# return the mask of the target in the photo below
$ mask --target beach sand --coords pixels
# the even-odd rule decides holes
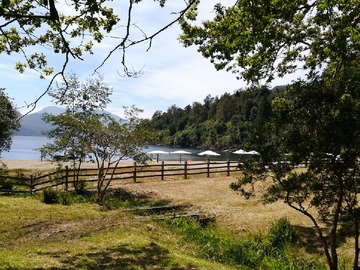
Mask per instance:
[[[31,160],[2,160],[1,162],[5,163],[7,165],[8,169],[24,169],[43,170],[49,170],[54,169],[59,166],[58,163],[49,161]],[[82,163],[82,168],[92,168],[96,167],[96,163],[87,162]],[[126,166],[133,165],[133,161],[121,161],[121,165],[119,166]],[[68,165],[70,167],[72,163],[68,162],[69,163],[63,163],[63,167],[64,166]]]

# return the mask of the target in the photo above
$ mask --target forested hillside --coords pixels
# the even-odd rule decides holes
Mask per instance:
[[[230,149],[244,147],[251,147],[259,141],[266,131],[268,123],[272,113],[271,100],[285,87],[277,87],[271,90],[267,86],[249,88],[245,90],[237,90],[232,94],[226,93],[219,97],[213,97],[209,95],[204,99],[203,103],[196,102],[183,108],[172,105],[166,112],[156,111],[152,117],[151,122],[153,128],[157,130],[163,131],[164,141],[170,145],[184,147],[210,148],[217,149]]]

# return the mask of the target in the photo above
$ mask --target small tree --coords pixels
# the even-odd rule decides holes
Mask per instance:
[[[20,124],[18,120],[18,116],[16,111],[11,101],[8,96],[4,93],[4,89],[0,89],[0,144],[0,159],[1,157],[1,151],[8,151],[10,148],[12,140],[12,136],[14,132],[18,129]]]
[[[58,103],[67,106],[66,110],[63,114],[57,115],[45,114],[44,119],[53,125],[53,129],[47,132],[47,137],[53,140],[41,149],[44,154],[54,159],[61,153],[70,154],[73,159],[74,181],[74,188],[79,191],[82,187],[79,183],[79,173],[81,168],[82,162],[86,159],[95,163],[97,167],[97,198],[98,202],[102,202],[107,190],[110,185],[120,161],[125,159],[134,157],[141,153],[141,149],[152,142],[153,137],[153,133],[149,131],[147,121],[138,118],[140,110],[134,107],[125,108],[125,118],[118,121],[103,111],[109,101],[110,88],[99,79],[95,80],[89,80],[85,83],[80,82],[75,75],[71,75],[69,80],[71,83],[68,88],[59,88],[53,95]]]
[[[66,82],[50,94],[54,99],[55,103],[66,107],[66,111],[60,115],[44,114],[43,118],[46,122],[51,123],[54,128],[46,133],[47,137],[53,141],[41,149],[43,155],[51,157],[54,160],[59,160],[59,155],[64,160],[72,159],[72,166],[74,178],[74,186],[77,191],[80,186],[78,186],[79,179],[78,175],[82,162],[87,157],[87,146],[85,143],[86,135],[83,131],[89,120],[98,112],[103,113],[103,110],[110,101],[109,97],[111,94],[112,90],[100,77],[93,79],[89,79],[84,82],[80,81],[76,74],[70,74]]]
[[[147,129],[144,121],[138,118],[138,113],[142,111],[134,107],[125,108],[125,119],[120,123],[109,117],[104,117],[104,115],[97,115],[92,117],[86,124],[84,132],[86,134],[84,142],[87,144],[87,152],[91,154],[98,170],[97,177],[97,198],[98,202],[102,202],[111,183],[121,160],[132,158],[140,154],[143,148],[145,147],[153,141],[153,133],[148,130]]]
[[[359,67],[356,63],[339,72],[338,79],[334,80],[329,74],[334,74],[331,65],[322,77],[316,77],[308,82],[299,81],[288,88],[283,96],[276,99],[273,104],[274,113],[273,130],[276,135],[276,140],[272,141],[271,154],[265,152],[262,161],[247,166],[244,176],[230,186],[249,198],[253,195],[253,184],[257,181],[271,178],[273,182],[264,194],[264,202],[273,202],[281,199],[292,208],[309,218],[316,229],[330,269],[334,270],[338,269],[339,261],[338,257],[339,235],[341,231],[352,237],[354,241],[354,252],[353,269],[359,269],[359,230],[360,210],[358,201],[360,182],[360,91],[359,86],[356,82],[360,71]],[[294,165],[309,160],[309,168],[302,170],[294,170]]]

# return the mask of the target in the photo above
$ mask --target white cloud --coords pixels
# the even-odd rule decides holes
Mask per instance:
[[[157,110],[166,111],[168,107],[175,104],[179,107],[183,107],[196,101],[202,102],[207,95],[219,96],[226,92],[231,92],[240,88],[245,87],[245,83],[236,80],[234,75],[223,71],[217,72],[208,59],[204,59],[194,48],[184,48],[177,40],[180,30],[178,25],[174,25],[158,36],[152,41],[151,48],[147,51],[149,43],[133,46],[126,53],[128,67],[137,70],[143,68],[144,75],[139,78],[130,78],[118,76],[124,72],[121,63],[121,52],[116,52],[98,72],[103,75],[105,81],[114,87],[114,93],[112,97],[113,102],[109,107],[109,111],[121,115],[123,110],[121,106],[129,106],[134,105],[145,110],[144,117],[150,117]],[[0,77],[2,81],[0,87],[6,87],[9,94],[19,106],[29,103],[36,99],[46,88],[48,81],[39,79],[38,74],[30,73],[19,75],[14,69],[15,59],[5,55],[0,55]],[[180,1],[167,1],[166,9],[160,9],[157,2],[151,1],[143,1],[134,7],[133,22],[142,28],[149,35],[176,17],[172,12],[181,10],[185,2]],[[77,61],[70,59],[68,72],[74,72],[84,79],[88,78],[107,55],[110,49],[114,48],[120,39],[107,38],[100,44],[95,44],[94,49],[95,55],[84,54],[84,61]],[[217,1],[201,1],[199,13],[202,20],[213,16],[213,6]],[[49,63],[55,65],[57,71],[62,68],[63,55],[56,55],[49,58]],[[42,108],[48,105],[52,105],[49,98],[44,98],[38,103],[38,108]],[[113,4],[124,16],[128,10],[114,1]],[[119,26],[113,36],[119,36],[125,29]],[[223,4],[234,4],[235,1],[222,1]],[[126,20],[122,20],[120,24],[124,25]],[[140,31],[134,35],[139,36]]]

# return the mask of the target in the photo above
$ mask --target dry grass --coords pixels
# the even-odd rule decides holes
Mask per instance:
[[[207,178],[193,178],[189,180],[170,180],[151,182],[146,182],[126,184],[120,187],[129,192],[146,194],[155,200],[164,200],[169,201],[174,204],[190,204],[193,211],[198,211],[214,217],[219,227],[236,234],[259,233],[264,233],[272,223],[280,218],[284,217],[288,218],[292,225],[296,226],[302,234],[302,239],[303,251],[309,255],[317,254],[325,265],[326,264],[322,248],[318,240],[318,237],[312,222],[307,217],[280,201],[270,204],[264,205],[261,201],[261,192],[265,189],[267,185],[259,182],[255,189],[257,193],[256,197],[248,200],[238,194],[229,187],[230,184],[237,181],[237,176],[232,176],[228,177],[222,176]],[[351,265],[354,252],[352,239],[345,239],[339,248],[339,254],[343,264]]]
[[[160,181],[160,177],[138,179],[138,183],[133,183],[131,179],[122,181],[113,181],[112,188],[121,187],[128,191],[137,192],[143,192],[151,195],[154,200],[168,200],[174,203],[190,203],[193,210],[205,212],[216,217],[217,221],[223,226],[230,229],[235,232],[244,232],[265,229],[275,220],[281,217],[288,217],[294,225],[298,225],[302,227],[309,227],[313,225],[308,220],[296,211],[291,209],[282,202],[278,202],[268,205],[264,205],[257,199],[246,200],[228,187],[231,183],[236,181],[241,172],[232,172],[230,177],[226,177],[226,173],[216,174],[212,173],[209,179],[204,174],[189,176],[189,180],[184,180],[182,176],[166,176],[164,181]],[[46,161],[22,160],[8,160],[3,162],[11,169],[29,169],[42,171],[55,169],[57,164]],[[121,166],[131,166],[135,163],[131,161],[122,161]],[[94,168],[94,163],[83,163],[84,168]],[[196,163],[191,163],[192,168],[196,168]],[[96,184],[88,183],[89,188]],[[157,163],[151,162],[151,165],[160,165]],[[261,192],[262,186],[256,188]]]
[[[222,227],[227,228],[236,233],[243,232],[247,232],[266,229],[273,221],[282,217],[288,217],[294,225],[305,226],[311,226],[308,220],[294,210],[291,209],[281,202],[265,205],[258,199],[246,200],[234,191],[230,189],[229,185],[238,179],[233,176],[227,177],[222,175],[221,177],[201,178],[196,178],[188,180],[169,180],[153,182],[144,182],[121,185],[121,187],[130,192],[142,192],[147,194],[151,194],[152,199],[160,200],[167,200],[173,203],[188,203],[192,205],[192,210],[197,211],[204,212],[215,217],[217,221]]]

